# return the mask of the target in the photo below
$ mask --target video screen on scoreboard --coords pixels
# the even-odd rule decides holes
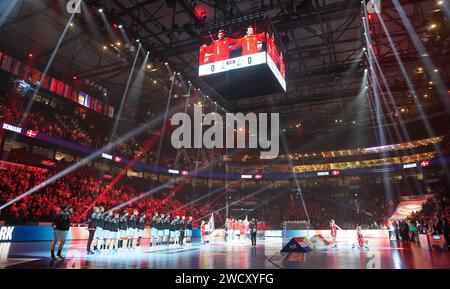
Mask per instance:
[[[269,31],[266,34],[266,42],[267,60],[267,64],[285,91],[286,91],[285,65],[283,57],[283,52],[279,49],[280,45],[278,45],[279,42],[275,36],[275,33]]]
[[[219,29],[216,33],[205,36],[203,43],[200,47],[199,56],[199,76],[209,75],[261,64],[266,63],[265,42],[265,31],[263,26],[251,25],[246,25],[225,29]]]
[[[279,48],[279,42],[275,35],[264,21],[259,22],[255,22],[249,25],[237,25],[224,29],[220,29],[214,33],[202,36],[204,37],[199,49],[199,76],[206,76],[263,64],[267,64],[277,79],[284,90],[286,90],[285,71],[283,56]]]

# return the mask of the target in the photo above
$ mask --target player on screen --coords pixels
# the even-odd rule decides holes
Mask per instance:
[[[285,78],[285,66],[283,58],[283,53],[281,53],[279,59],[280,68],[280,72],[283,78]]]
[[[267,37],[267,51],[268,53],[272,58],[276,65],[279,59],[278,58],[278,53],[277,48],[275,42],[275,34],[273,33],[269,36],[271,37]]]
[[[214,61],[218,61],[225,60],[229,59],[229,56],[230,46],[237,43],[239,41],[237,40],[232,38],[226,37],[225,31],[223,30],[219,30],[218,35],[218,39],[214,41],[211,45],[208,46],[204,45],[203,48],[205,48],[205,54],[207,53],[214,54]]]
[[[259,34],[254,35],[254,29],[251,25],[247,29],[247,34],[242,38],[238,40],[236,44],[233,45],[230,49],[230,50],[234,50],[238,48],[238,47],[242,47],[242,56],[254,54],[258,52],[258,42],[266,41],[265,40],[265,33],[263,32]]]

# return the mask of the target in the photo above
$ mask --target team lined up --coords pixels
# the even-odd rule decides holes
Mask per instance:
[[[87,245],[87,254],[93,254],[103,252],[114,252],[125,249],[133,249],[141,246],[141,242],[144,235],[144,231],[146,224],[146,213],[139,214],[139,211],[135,209],[130,217],[128,211],[125,211],[122,216],[117,212],[110,211],[106,213],[104,207],[99,207],[95,207],[90,219],[88,227],[89,233],[89,237]],[[151,232],[150,241],[150,246],[191,244],[193,218],[190,216],[187,221],[185,216],[177,216],[171,220],[169,213],[165,214],[159,214],[155,212],[150,223]],[[94,251],[90,250],[93,244]]]

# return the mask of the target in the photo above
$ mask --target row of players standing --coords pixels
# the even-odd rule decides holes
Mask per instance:
[[[142,212],[139,216],[139,211],[135,209],[130,217],[128,211],[124,211],[121,217],[117,212],[110,211],[106,214],[103,206],[99,207],[95,207],[90,219],[88,227],[89,235],[87,246],[87,254],[93,254],[101,252],[99,251],[117,252],[118,250],[129,249],[140,247],[146,224],[146,214]],[[185,216],[177,217],[170,221],[170,214],[165,215],[163,214],[159,215],[155,212],[150,224],[151,230],[150,246],[185,244],[190,244],[192,235],[192,217],[189,217],[187,221]],[[90,250],[92,245],[94,246],[94,251]],[[135,242],[136,236],[138,241]]]

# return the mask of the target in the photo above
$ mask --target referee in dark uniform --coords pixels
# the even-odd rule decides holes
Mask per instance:
[[[252,219],[249,225],[249,227],[251,235],[252,246],[256,246],[257,227],[257,221],[254,219]]]
[[[68,232],[70,228],[70,219],[73,212],[73,206],[66,206],[62,211],[57,214],[54,220],[52,225],[53,229],[53,239],[50,250],[52,259],[56,259],[54,252],[57,242],[59,242],[57,257],[63,259],[62,250],[66,240]]]

